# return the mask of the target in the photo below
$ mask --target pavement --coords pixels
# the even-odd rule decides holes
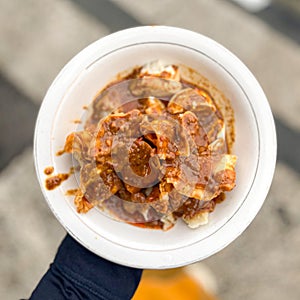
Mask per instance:
[[[221,252],[202,262],[215,276],[218,288],[217,295],[219,299],[230,300],[240,299],[249,300],[277,300],[281,299],[298,300],[300,293],[300,187],[300,117],[300,53],[299,49],[300,37],[300,3],[294,0],[274,0],[271,6],[260,12],[250,13],[230,1],[212,0],[191,0],[187,1],[173,0],[43,0],[11,1],[0,0],[0,136],[1,140],[0,151],[0,299],[17,299],[29,297],[32,290],[47,269],[65,232],[49,210],[39,188],[34,170],[32,154],[32,141],[35,119],[44,94],[59,70],[79,51],[93,41],[119,29],[146,24],[162,24],[183,27],[202,33],[218,41],[238,56],[253,72],[265,90],[275,117],[278,136],[278,161],[272,186],[264,206],[249,228],[234,242]]]

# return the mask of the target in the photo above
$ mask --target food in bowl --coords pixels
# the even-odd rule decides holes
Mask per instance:
[[[216,204],[224,200],[225,194],[234,188],[236,176],[235,170],[236,156],[231,153],[234,140],[234,119],[230,101],[202,75],[186,66],[167,64],[160,61],[154,61],[121,74],[98,93],[92,104],[91,113],[86,122],[83,130],[71,133],[66,139],[64,152],[73,154],[80,167],[80,182],[74,201],[78,213],[86,213],[95,206],[116,219],[138,226],[148,228],[170,229],[180,217],[192,229],[208,223],[208,216],[215,208]]]

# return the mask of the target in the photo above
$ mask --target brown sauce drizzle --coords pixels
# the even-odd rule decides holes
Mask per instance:
[[[48,176],[45,181],[45,185],[47,190],[52,190],[59,186],[62,182],[68,179],[71,174],[74,174],[75,168],[73,167],[70,168],[69,173],[61,173],[56,175],[50,176],[54,171],[54,167],[50,166],[50,167],[45,168],[44,173]],[[66,193],[73,191],[75,191],[75,190],[70,190]],[[75,193],[71,195],[75,195],[76,193]],[[76,191],[76,192],[78,191],[76,188]]]
[[[51,175],[53,173],[54,169],[51,165],[50,167],[46,167],[44,170],[44,174],[47,175]]]
[[[128,224],[138,227],[146,229],[151,229],[162,230],[163,228],[163,224],[162,222],[158,220],[159,221],[147,222],[143,223],[139,223],[127,222]]]
[[[69,196],[73,196],[77,194],[79,190],[80,189],[70,189],[69,191],[68,189],[65,195]]]
[[[56,154],[56,156],[60,156],[65,153],[65,150],[63,149],[61,150],[59,150]]]
[[[61,173],[63,174],[58,174],[50,177],[46,179],[45,183],[47,190],[52,190],[59,186],[61,183],[69,178],[69,174],[67,173]]]

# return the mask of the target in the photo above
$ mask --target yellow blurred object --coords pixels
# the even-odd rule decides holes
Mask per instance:
[[[191,276],[186,272],[184,268],[176,268],[178,269],[166,270],[145,270],[143,274],[142,279],[138,288],[132,300],[202,300],[216,300],[215,297],[207,293],[199,283]]]

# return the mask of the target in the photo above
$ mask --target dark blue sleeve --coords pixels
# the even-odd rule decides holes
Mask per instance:
[[[76,300],[92,300],[96,299],[111,300],[121,300],[131,299],[139,283],[142,272],[142,270],[119,265],[101,258],[89,251],[78,243],[67,234],[60,246],[54,261],[33,292],[30,298],[32,300],[61,300],[65,299]]]

